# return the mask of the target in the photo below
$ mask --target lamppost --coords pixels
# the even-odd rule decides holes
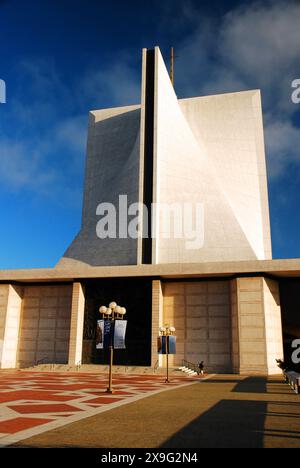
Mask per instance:
[[[161,326],[159,330],[162,337],[165,337],[165,352],[167,360],[167,374],[165,382],[168,383],[170,383],[169,376],[169,350],[170,352],[169,345],[169,337],[174,335],[176,330],[174,326],[172,326],[166,325],[162,327]]]
[[[110,338],[109,349],[110,353],[109,376],[109,385],[105,393],[113,394],[112,383],[112,377],[113,357],[114,343],[113,345],[114,329],[114,324],[115,320],[122,320],[126,312],[126,308],[120,306],[115,302],[111,302],[108,307],[102,305],[99,309],[99,311],[102,316],[104,321],[111,321],[112,330],[110,330]]]

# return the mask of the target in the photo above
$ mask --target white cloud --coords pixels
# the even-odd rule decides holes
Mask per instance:
[[[19,78],[15,89],[15,93],[3,109],[4,116],[0,128],[0,182],[8,191],[19,192],[25,189],[39,195],[56,200],[61,204],[64,200],[68,205],[75,206],[80,203],[79,194],[81,190],[83,161],[84,161],[87,122],[87,117],[73,112],[76,105],[72,91],[66,85],[58,73],[53,63],[42,60],[21,62],[16,68],[16,73]]]
[[[38,150],[30,146],[30,144],[14,142],[7,140],[1,140],[0,147],[1,160],[0,161],[0,177],[3,185],[4,183],[13,190],[18,190],[22,188],[33,188],[41,192],[47,190],[48,185],[54,183],[56,180],[56,173],[48,169],[43,171],[42,167],[43,165]]]
[[[293,114],[298,110],[291,100],[291,83],[293,79],[300,78],[300,4],[296,1],[274,1],[248,3],[228,13],[216,24],[213,20],[203,16],[191,4],[182,11],[194,30],[178,51],[179,55],[177,73],[178,88],[183,90],[185,95],[210,94],[260,88],[262,89],[263,105],[265,116],[266,144],[270,178],[283,176],[291,163],[298,164],[300,172],[299,137],[299,129],[293,125]]]
[[[191,3],[185,2],[181,14],[176,16],[172,24],[169,14],[165,28],[174,26],[185,32],[190,25],[190,34],[184,39],[176,52],[179,56],[176,67],[176,88],[185,96],[235,91],[252,88],[262,88],[265,116],[266,142],[270,176],[276,178],[283,176],[292,163],[300,168],[299,143],[299,129],[294,127],[292,117],[297,108],[291,101],[291,81],[300,76],[300,4],[292,1],[272,1],[246,4],[225,15],[220,21],[204,16],[202,10],[194,8]],[[140,56],[137,51],[135,56],[120,52],[110,61],[82,71],[70,86],[59,74],[54,62],[50,60],[24,60],[14,71],[20,80],[15,95],[5,107],[10,128],[0,127],[0,182],[13,190],[30,189],[45,196],[78,200],[82,187],[82,171],[85,154],[87,130],[87,116],[90,109],[140,103]]]
[[[109,101],[109,106],[119,106],[137,104],[140,102],[140,77],[127,54],[116,55],[112,62],[108,65],[101,67],[87,70],[80,81],[81,99],[92,101],[95,106],[103,106],[103,102]]]
[[[275,178],[281,176],[291,165],[298,166],[300,165],[300,130],[294,127],[290,121],[271,120],[271,122],[267,124],[265,129],[266,139],[268,143],[269,163],[269,176]]]
[[[63,200],[72,205],[81,204],[82,179],[86,148],[88,112],[91,108],[137,103],[140,99],[140,84],[134,67],[126,55],[117,57],[109,66],[85,70],[68,86],[59,74],[53,61],[39,59],[22,61],[16,68],[16,74],[19,78],[14,95],[5,107],[6,117],[0,124],[0,183],[9,190],[16,192],[26,189],[40,195],[56,199],[60,204]]]

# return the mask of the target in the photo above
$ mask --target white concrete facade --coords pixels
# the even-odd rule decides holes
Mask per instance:
[[[204,246],[191,249],[186,247],[187,237],[165,239],[164,215],[152,213],[156,236],[152,241],[152,263],[158,264],[272,259],[266,167],[260,94],[258,90],[186,99],[177,98],[159,49],[155,48],[154,54],[153,125],[153,173],[146,176],[153,178],[152,202],[160,204],[203,204],[204,214]],[[95,111],[91,112],[88,135],[87,157],[82,224],[81,231],[58,264],[59,268],[78,265],[98,266],[111,265],[132,265],[142,263],[142,240],[129,238],[99,239],[96,234],[96,209],[99,203],[109,202],[118,207],[118,195],[128,195],[128,203],[143,202],[143,191],[145,164],[143,158],[146,142],[145,134],[149,129],[146,123],[147,53],[144,49],[142,71],[142,94],[141,105]],[[140,211],[140,224],[144,220]]]
[[[208,278],[194,279],[184,276],[175,280],[164,278],[148,279],[152,284],[151,367],[164,367],[166,363],[165,358],[157,354],[157,338],[159,327],[168,324],[176,327],[177,345],[177,353],[169,358],[170,365],[176,367],[182,365],[182,359],[197,364],[200,360],[204,360],[207,372],[272,375],[279,373],[275,360],[283,357],[283,347],[280,300],[278,282],[262,276],[215,279]],[[71,284],[31,285],[27,283],[17,286],[9,284],[0,285],[0,334],[1,341],[0,368],[24,368],[41,363],[69,364],[70,367],[82,364],[83,350],[84,322],[86,299],[83,281]],[[101,278],[97,279],[101,287]],[[130,309],[128,317],[130,327]],[[92,349],[96,344],[91,342]]]
[[[177,98],[159,49],[155,48],[151,56],[147,50],[143,50],[141,105],[91,111],[89,122],[82,222],[80,231],[55,268],[42,270],[0,271],[0,368],[34,365],[45,358],[48,362],[67,363],[71,366],[78,366],[82,360],[86,305],[85,287],[91,282],[112,279],[144,278],[153,287],[147,311],[152,313],[150,353],[151,366],[165,366],[164,358],[157,355],[157,337],[159,326],[169,323],[176,326],[178,341],[177,355],[170,359],[171,365],[180,366],[183,359],[196,363],[204,359],[207,371],[252,374],[270,374],[278,372],[274,359],[283,357],[281,314],[279,284],[281,278],[287,276],[300,277],[300,260],[272,260],[267,182],[260,94],[259,90],[183,99]],[[122,237],[99,239],[96,234],[97,206],[102,202],[115,204],[118,217],[118,195],[127,195],[128,203],[189,204],[194,208],[198,202],[204,206],[204,245],[195,249],[187,249],[187,238],[165,238],[164,217],[158,212],[151,212],[156,234],[147,245],[149,257],[145,256],[145,242],[141,237],[134,239]],[[139,212],[140,228],[143,223],[143,213]],[[91,338],[90,349],[95,348]]]

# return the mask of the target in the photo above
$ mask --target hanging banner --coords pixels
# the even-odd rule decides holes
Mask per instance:
[[[97,321],[96,340],[96,349],[103,349],[104,347],[104,320],[99,320]]]
[[[109,347],[112,343],[113,323],[113,321],[109,320],[104,320],[104,349],[108,349]]]
[[[172,335],[170,336],[158,336],[158,354],[176,354],[176,336]]]
[[[113,322],[109,320],[98,320],[97,323],[96,344],[96,349],[108,349],[110,345],[111,341],[111,333],[113,333]]]
[[[168,353],[171,354],[176,354],[176,336],[172,335],[168,337]]]
[[[127,320],[115,320],[114,333],[114,349],[124,349],[126,348],[125,343],[126,330],[127,324]]]
[[[158,354],[166,354],[166,336],[158,336]]]

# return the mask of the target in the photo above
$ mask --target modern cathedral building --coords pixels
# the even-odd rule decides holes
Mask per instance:
[[[157,353],[157,339],[159,327],[168,324],[176,327],[177,349],[172,364],[178,367],[184,359],[194,363],[204,360],[207,371],[248,374],[277,374],[276,358],[283,358],[284,344],[287,352],[292,338],[300,336],[300,260],[272,260],[272,254],[263,125],[260,94],[258,90],[184,99],[177,98],[159,49],[143,50],[141,105],[91,111],[89,122],[82,224],[80,231],[56,266],[51,269],[0,271],[0,368],[23,368],[43,362],[74,365],[107,363],[106,351],[96,350],[96,323],[101,305],[116,301],[127,308],[127,350],[115,351],[115,364],[130,366],[164,366],[164,360]]]

